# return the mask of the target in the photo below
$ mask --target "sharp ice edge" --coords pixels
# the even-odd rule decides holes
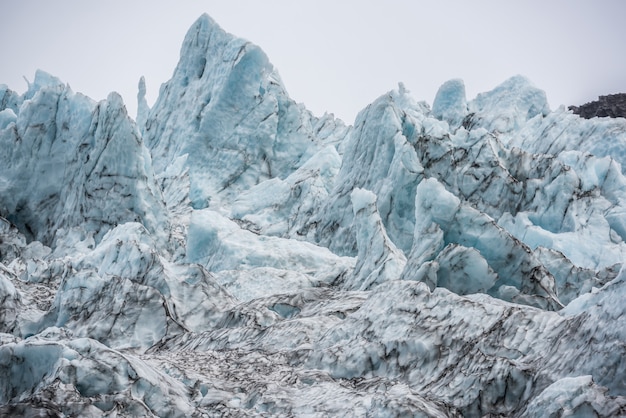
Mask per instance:
[[[414,100],[402,84],[364,109],[350,127],[328,114],[318,118],[289,98],[278,74],[259,47],[226,33],[205,14],[191,27],[183,43],[179,64],[151,109],[145,101],[145,81],[139,83],[137,123],[130,118],[116,93],[99,103],[73,91],[58,79],[39,70],[23,96],[0,84],[0,376],[0,415],[163,416],[367,415],[376,416],[594,416],[626,415],[625,327],[623,323],[626,271],[621,268],[626,254],[626,121],[622,119],[582,119],[563,108],[551,112],[544,93],[519,75],[468,102],[462,80],[450,80],[441,87],[432,106]]]

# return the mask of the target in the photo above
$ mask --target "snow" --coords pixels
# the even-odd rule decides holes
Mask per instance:
[[[39,70],[22,96],[0,84],[0,376],[0,416],[422,416],[618,416],[626,414],[626,328],[623,323],[626,286],[626,228],[625,123],[623,119],[582,119],[562,108],[551,111],[544,93],[519,75],[468,101],[461,79],[442,84],[432,106],[415,100],[403,84],[374,100],[349,127],[329,113],[318,118],[289,97],[276,69],[259,47],[225,32],[206,14],[195,22],[184,39],[179,63],[151,109],[145,100],[145,80],[139,80],[137,120],[128,117],[122,98],[115,92],[99,103],[73,91],[60,79]]]

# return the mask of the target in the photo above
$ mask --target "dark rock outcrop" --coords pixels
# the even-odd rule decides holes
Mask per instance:
[[[580,106],[569,106],[568,109],[584,118],[589,119],[595,117],[611,117],[613,118],[622,117],[626,118],[626,93],[619,93],[603,96],[599,96],[598,100],[584,104]]]

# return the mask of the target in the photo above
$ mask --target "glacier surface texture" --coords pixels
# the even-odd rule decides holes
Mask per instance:
[[[140,79],[138,115],[130,117],[118,93],[97,103],[41,70],[21,95],[0,84],[0,416],[210,417],[214,416],[529,417],[626,416],[626,119],[583,119],[563,107],[551,111],[544,92],[519,75],[469,100],[462,80],[446,81],[431,104],[415,100],[401,83],[361,111],[351,126],[329,114],[318,117],[290,98],[276,70],[260,47],[225,32],[206,14],[196,21],[184,39],[179,63],[151,108],[145,100],[145,81]]]

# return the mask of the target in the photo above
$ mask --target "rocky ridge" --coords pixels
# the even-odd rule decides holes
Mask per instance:
[[[588,119],[596,117],[626,118],[626,93],[619,93],[602,96],[599,96],[598,100],[587,103],[580,106],[569,106],[568,109],[584,118]]]

